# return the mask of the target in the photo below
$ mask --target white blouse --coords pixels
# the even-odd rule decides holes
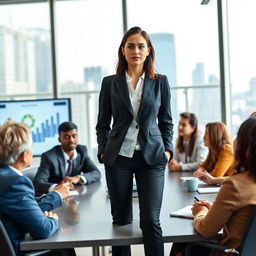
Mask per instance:
[[[193,150],[191,157],[190,158],[187,154],[187,162],[186,159],[186,153],[185,151],[181,153],[177,150],[177,143],[176,145],[173,158],[174,159],[181,165],[181,170],[186,171],[192,171],[196,170],[199,166],[201,164],[204,162],[207,156],[208,152],[208,148],[204,146],[203,135],[199,134],[196,138]]]

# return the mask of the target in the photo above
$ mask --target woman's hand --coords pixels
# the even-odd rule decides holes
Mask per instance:
[[[203,173],[207,171],[202,168],[200,168],[196,170],[193,174],[193,176],[199,178],[200,180],[200,178],[203,174]]]
[[[165,151],[166,159],[167,157],[167,162],[169,162],[171,155],[172,154],[168,151]]]
[[[222,182],[218,179],[220,178],[213,177],[210,173],[205,170],[201,169],[202,170],[197,170],[197,171],[193,173],[193,176],[197,177],[202,181],[208,184],[218,184]]]
[[[168,163],[168,167],[170,171],[181,171],[181,165],[174,159],[173,159]]]
[[[194,204],[191,209],[192,210],[192,214],[195,215],[201,211],[205,211],[209,212],[208,211],[211,206],[211,203],[205,200],[202,200],[198,202],[196,201],[195,200]]]

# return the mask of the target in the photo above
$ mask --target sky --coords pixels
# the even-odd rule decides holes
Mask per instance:
[[[107,72],[112,73],[116,64],[118,47],[123,33],[120,0],[82,0],[80,1],[65,1],[57,3],[56,8],[57,14],[56,18],[59,77],[61,83],[68,81],[74,81],[78,83],[83,81],[83,68],[90,66],[107,66]],[[177,82],[180,86],[192,84],[192,71],[195,67],[197,62],[204,62],[206,75],[214,74],[219,77],[217,22],[216,1],[212,0],[207,6],[200,5],[200,0],[153,0],[127,0],[128,16],[128,27],[139,25],[149,33],[155,33],[162,32],[175,34],[177,69]],[[249,79],[256,75],[255,67],[256,55],[255,47],[256,43],[256,36],[254,29],[256,22],[255,9],[256,11],[256,0],[229,0],[229,28],[231,71],[231,79],[233,90],[237,92],[247,90]],[[0,6],[0,23],[16,28],[27,27],[37,27],[49,29],[48,3],[46,3],[6,6]]]

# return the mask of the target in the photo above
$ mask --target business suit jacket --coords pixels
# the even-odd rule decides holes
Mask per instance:
[[[170,90],[166,76],[160,75],[159,79],[150,79],[146,73],[140,107],[137,118],[137,122],[139,127],[138,141],[144,158],[147,164],[151,165],[166,161],[165,151],[173,151],[172,139],[173,135],[173,128],[170,104]],[[99,101],[99,110],[97,126],[98,155],[99,161],[111,166],[115,161],[123,142],[128,129],[132,123],[133,117],[133,110],[130,102],[128,89],[125,74],[118,80],[114,75],[103,78]],[[113,123],[112,128],[109,126],[113,117]],[[99,156],[104,155],[102,160]]]
[[[22,255],[19,249],[19,243],[24,237],[25,233],[30,233],[31,237],[42,239],[49,237],[58,229],[58,223],[56,219],[47,217],[43,214],[43,211],[50,211],[57,207],[61,206],[62,204],[61,198],[58,193],[54,192],[49,193],[49,194],[39,198],[34,197],[35,193],[33,185],[30,179],[24,175],[20,176],[7,166],[0,164],[0,178],[1,182],[0,191],[0,217],[6,229],[17,255]],[[0,249],[0,255],[2,255],[1,248]]]
[[[35,183],[36,192],[40,194],[41,193],[47,193],[51,185],[60,183],[65,176],[66,172],[66,165],[62,150],[60,145],[54,147],[50,150],[42,154],[41,158],[41,162],[36,175],[34,183]],[[77,157],[74,162],[74,168],[72,176],[81,175],[85,177],[87,181],[86,185],[96,181],[98,181],[101,177],[101,173],[89,157],[87,153],[87,147],[79,144],[76,149],[77,151]]]
[[[246,230],[253,208],[256,204],[256,186],[255,179],[246,171],[244,172],[235,174],[226,179],[222,184],[219,192],[212,206],[209,211],[203,210],[197,213],[194,219],[194,225],[196,230],[202,235],[208,237],[213,237],[223,228],[223,233],[220,244],[228,246],[230,248],[235,248],[239,247]],[[216,252],[212,252],[210,256],[233,256],[233,253]]]

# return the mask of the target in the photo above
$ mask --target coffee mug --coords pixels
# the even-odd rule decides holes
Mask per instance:
[[[185,188],[187,188],[188,192],[195,192],[197,190],[198,186],[198,178],[194,177],[190,177],[192,178],[189,178],[185,180],[184,179],[182,183]]]

